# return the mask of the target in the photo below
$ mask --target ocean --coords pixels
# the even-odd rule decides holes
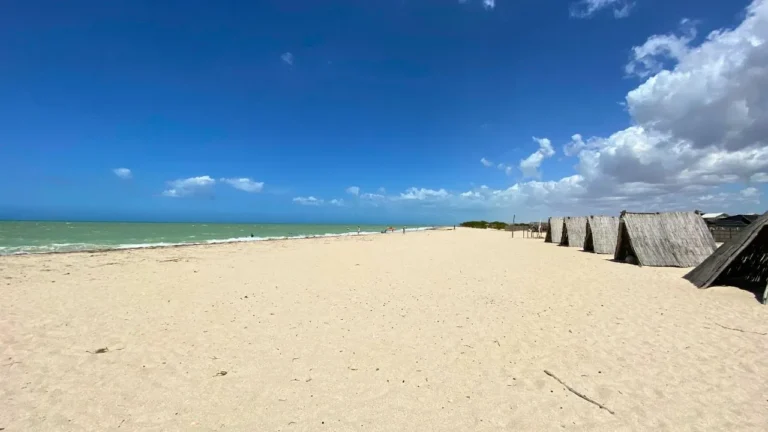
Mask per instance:
[[[0,221],[0,255],[127,249],[198,244],[207,244],[269,240],[278,239],[340,236],[357,234],[358,225],[267,224],[172,223],[80,222]],[[379,234],[388,227],[383,225],[359,225],[361,234]],[[410,227],[406,230],[423,230],[431,227]],[[402,231],[402,226],[395,228]]]

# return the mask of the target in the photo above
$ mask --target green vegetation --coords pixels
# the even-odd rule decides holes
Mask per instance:
[[[515,229],[521,229],[526,228],[530,225],[528,223],[524,223],[508,224],[504,222],[497,221],[489,222],[480,220],[482,221],[471,221],[463,222],[459,225],[462,227],[476,228],[485,229],[494,229],[501,230],[510,229],[514,226]]]

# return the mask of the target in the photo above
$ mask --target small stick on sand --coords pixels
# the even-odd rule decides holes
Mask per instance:
[[[768,333],[754,332],[755,331],[744,330],[736,328],[727,327],[722,325],[715,322],[712,322],[716,325],[722,328],[730,330],[735,331],[746,333],[751,333],[760,335],[764,336],[768,335]]]
[[[547,370],[543,372],[557,381],[565,387],[571,392],[583,399],[607,411],[612,415],[615,415],[614,411],[611,410],[605,406],[595,401],[583,394],[572,388],[552,373]]]
[[[87,353],[94,354],[101,354],[106,353],[110,351],[108,347],[103,347],[105,348],[101,348],[94,350],[96,351],[90,351],[86,350]],[[117,348],[112,351],[118,351],[123,349],[125,348]]]

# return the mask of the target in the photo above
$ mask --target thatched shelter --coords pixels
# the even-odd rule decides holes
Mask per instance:
[[[587,222],[587,217],[566,217],[563,224],[565,225],[562,236],[561,245],[573,247],[583,248],[585,243]]]
[[[632,213],[624,211],[621,215],[618,230],[617,245],[614,256],[615,260],[630,262],[645,266],[696,267],[715,251],[716,247],[714,240],[704,221],[700,216],[693,212],[643,213]]]
[[[735,237],[723,245],[693,270],[683,277],[700,288],[707,288],[712,285],[723,284],[730,280],[739,279],[746,282],[765,286],[768,281],[768,211],[756,220],[738,232]]]
[[[561,244],[564,222],[562,217],[550,217],[548,222],[547,233],[544,241],[557,244]]]
[[[584,246],[584,251],[594,252],[600,254],[614,254],[616,247],[618,235],[619,218],[614,216],[589,216],[587,221],[586,236]]]

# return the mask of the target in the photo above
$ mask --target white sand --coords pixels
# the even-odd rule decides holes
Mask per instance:
[[[153,430],[310,431],[631,430],[766,430],[768,426],[768,336],[723,329],[720,325],[768,334],[768,308],[759,304],[751,293],[730,287],[699,290],[681,278],[686,269],[643,268],[610,262],[609,258],[528,239],[511,239],[507,232],[461,230],[84,254],[70,254],[0,258],[0,427],[8,431]],[[614,410],[615,416],[574,395],[543,372],[545,368],[584,394]],[[87,353],[104,346],[110,350],[102,354]]]

